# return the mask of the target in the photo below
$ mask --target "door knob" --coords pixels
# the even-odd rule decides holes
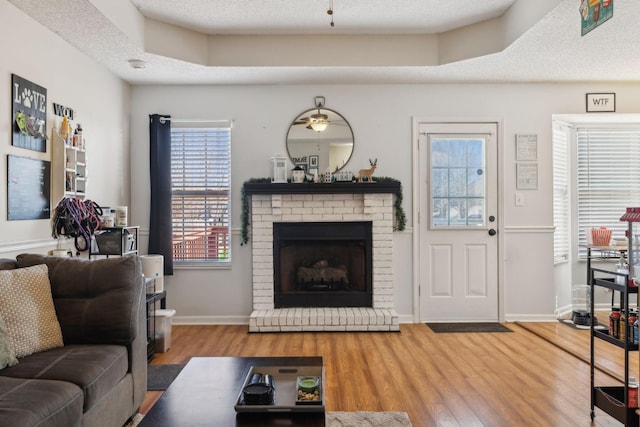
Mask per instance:
[[[494,222],[495,220],[495,216],[492,215],[488,217],[489,221],[490,222]]]
[[[489,229],[488,234],[491,236],[493,236],[497,234],[496,230],[494,229]]]

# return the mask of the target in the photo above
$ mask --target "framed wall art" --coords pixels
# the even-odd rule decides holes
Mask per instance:
[[[307,158],[309,158],[309,168],[317,168],[318,166],[319,160],[319,156],[317,155],[311,155]]]
[[[18,147],[40,152],[46,152],[46,121],[47,89],[40,86],[15,74],[12,74],[12,121],[13,125],[12,134],[12,145]]]

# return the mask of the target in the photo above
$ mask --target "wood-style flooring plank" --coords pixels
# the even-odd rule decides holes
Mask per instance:
[[[414,426],[584,426],[588,425],[607,426],[620,425],[612,418],[597,409],[595,424],[590,423],[589,365],[565,351],[547,337],[555,334],[557,342],[564,340],[582,352],[585,334],[588,354],[588,334],[557,323],[533,325],[537,333],[529,331],[530,324],[507,323],[512,333],[435,333],[424,324],[402,324],[399,332],[316,332],[294,333],[248,333],[248,327],[239,325],[197,326],[174,325],[172,331],[172,347],[165,353],[158,353],[152,363],[186,363],[191,357],[224,356],[322,356],[325,364],[326,386],[326,406],[328,411],[407,411]],[[597,385],[622,385],[618,380],[596,370]],[[163,392],[149,392],[140,412],[146,413]],[[620,354],[606,353],[614,367],[620,364]]]

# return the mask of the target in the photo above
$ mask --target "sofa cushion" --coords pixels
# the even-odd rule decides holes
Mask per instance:
[[[0,258],[0,270],[8,270],[17,268],[17,261],[14,259],[4,258]]]
[[[8,366],[12,366],[18,363],[15,353],[12,346],[10,338],[7,331],[5,322],[0,315],[0,370]]]
[[[128,367],[128,356],[126,347],[117,345],[70,345],[38,353],[19,359],[20,363],[14,366],[6,368],[0,371],[0,376],[19,378],[27,378],[65,381],[75,384],[84,392],[84,412],[92,408],[95,404],[118,384],[127,373]]]
[[[42,264],[27,268],[10,270],[0,270],[0,316],[4,319],[15,355],[19,358],[33,353],[58,347],[63,345],[63,340],[52,297],[47,265]]]
[[[140,262],[137,256],[133,255],[115,258],[91,260],[61,257],[52,257],[33,254],[22,254],[17,257],[19,268],[45,263],[49,268],[49,276],[55,305],[65,344],[130,344],[138,333],[144,334],[144,330],[138,332],[138,317],[142,304],[144,284]]]
[[[62,426],[80,426],[82,414],[83,394],[79,387],[71,383],[45,380],[28,380],[16,378],[0,377],[0,427]]]

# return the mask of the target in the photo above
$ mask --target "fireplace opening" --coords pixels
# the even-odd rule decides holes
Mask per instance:
[[[274,308],[301,307],[372,307],[372,238],[371,234],[372,222],[311,222],[273,223],[274,243]]]

